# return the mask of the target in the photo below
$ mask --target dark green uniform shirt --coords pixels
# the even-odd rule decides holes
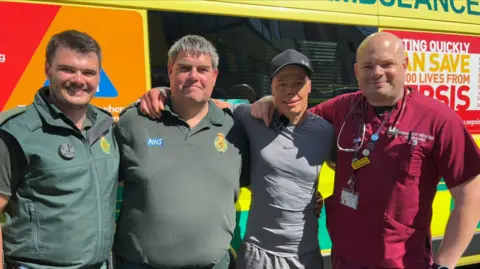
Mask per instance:
[[[6,210],[6,224],[2,227],[3,245],[6,262],[10,264],[24,265],[28,268],[98,268],[106,261],[113,242],[115,219],[115,210],[119,160],[118,148],[112,130],[114,120],[109,113],[93,106],[89,105],[83,130],[79,130],[60,110],[47,102],[48,87],[39,90],[35,97],[34,103],[17,112],[8,111],[0,114],[0,189],[0,193],[10,197]]]
[[[25,157],[19,144],[9,133],[0,129],[0,193],[8,196],[12,196],[12,187],[15,191],[17,185],[21,179],[21,175],[25,169],[26,163]],[[92,127],[96,117],[96,113],[93,111],[92,107],[88,107],[86,118],[85,118],[81,132],[84,137],[87,138],[87,132]],[[60,115],[64,114],[60,110],[53,105],[48,105],[55,114]],[[14,113],[23,112],[23,109],[12,113]]]
[[[168,104],[160,120],[153,120],[141,114],[137,107],[128,108],[121,116],[115,131],[121,154],[120,177],[125,181],[124,199],[119,218],[114,246],[117,255],[130,262],[143,263],[159,268],[182,268],[215,264],[227,252],[235,227],[235,202],[237,201],[241,177],[243,184],[248,184],[248,163],[249,151],[247,138],[241,125],[235,123],[229,111],[221,111],[210,101],[208,113],[193,129],[186,122],[173,112]]]

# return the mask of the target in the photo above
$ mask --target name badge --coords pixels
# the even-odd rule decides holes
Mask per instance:
[[[345,188],[342,191],[340,201],[340,203],[346,206],[355,210],[357,210],[358,205],[359,195],[358,193],[354,193],[350,190]]]
[[[352,163],[352,167],[355,171],[356,170],[370,163],[370,161],[368,157],[364,157],[360,159],[353,162]]]

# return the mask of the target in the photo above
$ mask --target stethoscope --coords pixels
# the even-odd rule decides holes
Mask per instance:
[[[350,116],[355,110],[360,101],[364,99],[363,94],[357,101],[352,108],[345,118],[340,129],[337,139],[337,147],[340,151],[349,152],[358,152],[363,146],[365,138],[366,132],[366,120],[364,119],[362,126],[362,136],[359,144],[355,142],[353,148],[345,148],[341,147],[339,142],[344,127],[347,121]],[[408,93],[405,87],[404,94],[402,101],[402,105],[400,109],[399,113],[394,122],[388,129],[387,135],[389,139],[397,138],[399,131],[397,127],[400,120],[404,112],[406,104],[406,98]],[[366,102],[363,102],[362,109],[360,110],[364,115],[366,112]]]

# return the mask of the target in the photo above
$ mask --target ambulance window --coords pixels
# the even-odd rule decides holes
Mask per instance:
[[[194,14],[154,11],[149,11],[148,15],[150,48],[150,61],[152,69],[152,86],[168,86],[167,65],[167,56],[168,48],[177,40],[186,34],[195,34],[204,36],[215,45],[220,58],[219,69],[219,74],[213,94],[213,98],[226,99],[234,99],[239,102],[252,102],[261,97],[271,93],[269,75],[269,65],[272,58],[277,54],[292,47],[309,57],[315,73],[312,79],[312,92],[310,96],[310,106],[341,94],[358,90],[353,68],[356,50],[365,37],[379,30],[375,27],[371,27],[301,22],[237,17],[201,14]]]

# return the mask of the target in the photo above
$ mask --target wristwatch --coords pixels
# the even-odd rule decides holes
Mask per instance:
[[[448,267],[443,265],[439,265],[435,263],[433,263],[432,268],[433,269],[449,269]]]

